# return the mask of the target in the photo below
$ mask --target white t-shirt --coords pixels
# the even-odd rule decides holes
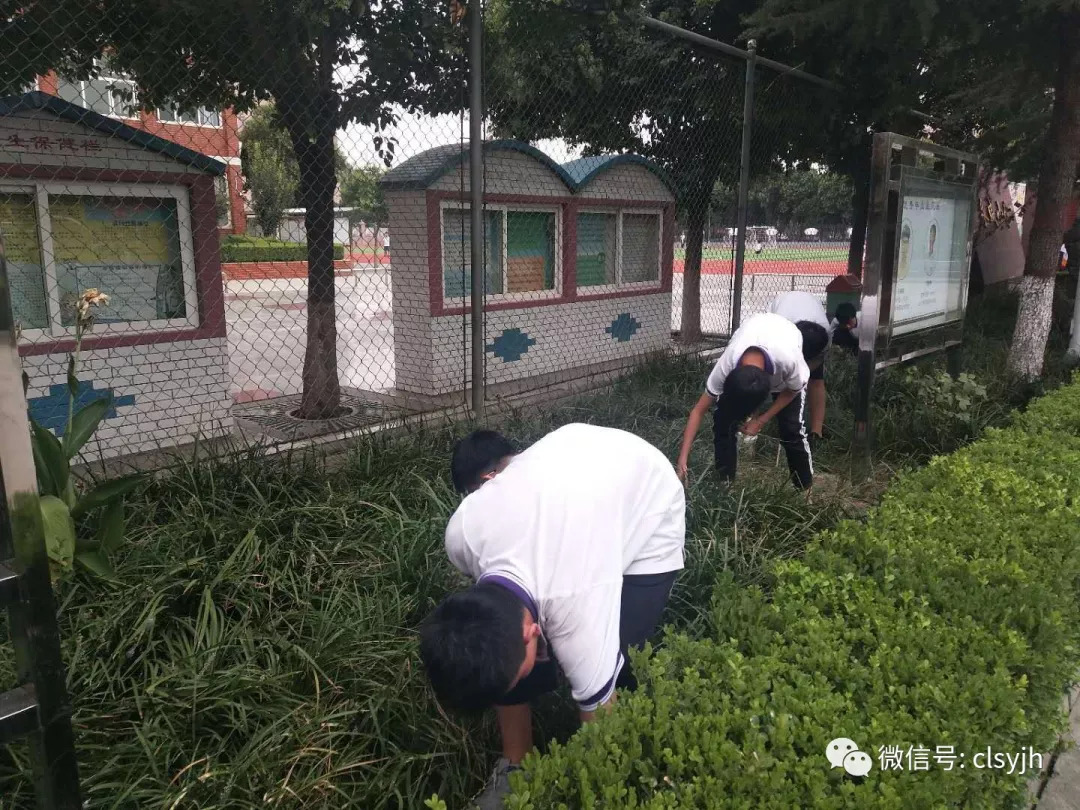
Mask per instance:
[[[542,633],[571,684],[573,696],[586,711],[608,700],[624,661],[620,652],[621,595],[624,575],[665,573],[682,569],[685,534],[685,493],[670,462],[658,449],[642,439],[625,431],[582,424],[571,424],[555,430],[512,459],[505,469],[465,498],[448,523],[444,542],[451,561],[459,570],[476,580],[500,577],[518,587],[535,604]]]
[[[824,308],[817,296],[809,292],[797,291],[790,291],[778,295],[770,305],[769,312],[780,315],[795,323],[806,320],[820,325],[831,334],[830,324]]]
[[[802,336],[792,321],[781,315],[769,313],[753,315],[744,322],[731,338],[727,347],[714,366],[706,382],[706,391],[715,398],[721,395],[725,379],[736,367],[743,354],[751,348],[760,349],[766,356],[765,371],[771,375],[771,392],[777,393],[787,390],[799,391],[806,386],[809,380],[809,369],[802,355]]]

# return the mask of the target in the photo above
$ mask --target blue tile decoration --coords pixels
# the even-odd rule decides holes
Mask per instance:
[[[64,384],[49,385],[49,395],[28,399],[28,408],[30,416],[39,424],[54,431],[59,438],[66,430],[68,403],[68,386]],[[75,411],[94,401],[105,398],[112,398],[112,405],[107,409],[104,419],[117,417],[117,407],[134,405],[135,399],[134,395],[114,396],[111,388],[94,389],[94,382],[78,381],[74,407]]]
[[[523,355],[527,353],[530,347],[536,344],[536,340],[518,328],[506,329],[491,343],[486,346],[486,350],[493,353],[497,357],[507,362],[514,362],[519,360]]]
[[[618,342],[628,342],[635,333],[641,328],[641,324],[633,317],[628,313],[621,313],[609,326],[605,328],[605,332]]]

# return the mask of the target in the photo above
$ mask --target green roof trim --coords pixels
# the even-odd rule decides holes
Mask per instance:
[[[612,155],[588,156],[562,164],[563,169],[569,174],[578,190],[587,185],[599,175],[621,165],[636,165],[641,166],[652,173],[665,185],[669,192],[673,193],[674,185],[667,173],[655,163],[637,154],[618,154]]]
[[[434,184],[444,175],[468,159],[469,142],[462,142],[432,148],[413,156],[385,174],[379,182],[385,190],[424,190]],[[543,164],[559,177],[572,193],[574,187],[573,182],[562,166],[547,155],[526,142],[507,139],[484,142],[484,154],[500,151],[510,151],[524,154]]]
[[[656,164],[639,155],[627,154],[586,157],[560,165],[542,151],[523,141],[504,139],[484,143],[484,154],[501,151],[513,151],[531,157],[552,171],[566,186],[570,193],[577,193],[597,176],[619,165],[639,165],[651,172],[672,192],[674,186],[667,174]],[[468,141],[435,147],[411,157],[385,174],[379,182],[383,190],[424,190],[431,187],[443,176],[467,160],[469,149]]]
[[[0,98],[0,117],[12,115],[26,111],[40,110],[48,112],[63,120],[83,125],[108,136],[114,137],[144,149],[161,154],[213,175],[223,175],[227,167],[225,163],[161,137],[149,133],[41,91],[33,91],[20,95]]]

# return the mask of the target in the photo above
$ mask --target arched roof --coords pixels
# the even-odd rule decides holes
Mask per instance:
[[[468,159],[469,142],[462,142],[432,148],[413,156],[388,172],[381,178],[380,185],[386,190],[420,190],[428,188],[434,184],[444,175]],[[511,151],[527,155],[545,166],[558,176],[572,193],[576,188],[564,168],[544,153],[527,143],[515,140],[504,139],[484,143],[484,154],[500,151]]]
[[[658,165],[639,155],[625,154],[583,157],[560,165],[545,153],[523,141],[504,139],[484,143],[485,154],[501,151],[511,151],[529,156],[549,169],[563,182],[571,193],[576,193],[599,175],[621,165],[639,165],[651,172],[672,192],[673,185],[667,175]],[[469,151],[468,141],[435,147],[413,156],[385,174],[379,183],[385,190],[422,190],[431,187],[443,176],[467,160]]]
[[[642,156],[634,154],[588,156],[562,164],[562,168],[569,174],[577,189],[584,187],[599,175],[621,165],[639,165],[651,172],[672,192],[674,187],[668,176],[660,166]]]

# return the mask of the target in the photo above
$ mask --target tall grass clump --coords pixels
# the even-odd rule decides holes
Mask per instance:
[[[73,699],[84,794],[90,806],[127,808],[416,807],[436,789],[455,795],[485,763],[477,758],[487,740],[483,732],[444,717],[430,699],[417,664],[412,629],[428,604],[453,585],[439,549],[448,487],[423,477],[417,464],[396,470],[383,463],[378,475],[362,476],[360,467],[330,476],[310,458],[275,462],[251,453],[221,462],[180,468],[151,487],[131,509],[131,548],[117,565],[118,586],[80,579],[61,595],[60,620]],[[32,807],[26,761],[13,751],[0,774],[6,807]]]

